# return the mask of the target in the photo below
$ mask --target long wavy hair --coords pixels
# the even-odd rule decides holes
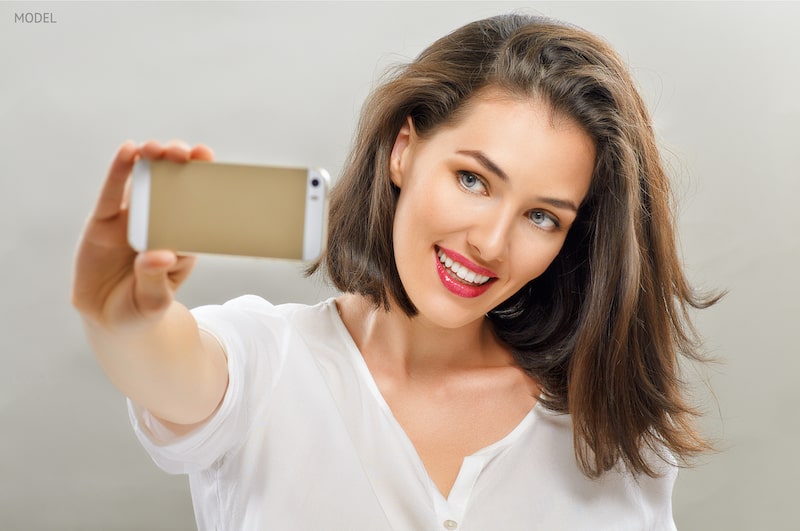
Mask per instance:
[[[670,190],[647,110],[623,61],[602,39],[580,28],[540,17],[510,14],[473,22],[436,41],[409,64],[399,67],[371,94],[363,108],[354,144],[339,182],[332,192],[327,249],[322,259],[309,267],[309,274],[322,267],[339,291],[361,294],[388,311],[391,300],[410,317],[417,311],[400,282],[393,254],[392,228],[399,191],[389,179],[389,158],[396,136],[409,115],[422,138],[456,122],[469,99],[478,91],[491,86],[501,88],[511,95],[543,99],[555,112],[580,124],[595,143],[597,153],[591,187],[561,250],[547,271],[487,315],[497,336],[511,348],[517,364],[543,386],[542,404],[553,411],[572,414],[576,458],[586,476],[597,477],[621,462],[631,471],[657,475],[652,453],[682,463],[708,446],[692,425],[695,412],[685,400],[678,363],[680,355],[701,360],[696,332],[688,316],[690,307],[704,308],[717,298],[699,295],[690,288],[677,253]]]

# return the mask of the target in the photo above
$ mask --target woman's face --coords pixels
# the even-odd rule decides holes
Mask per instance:
[[[595,161],[595,147],[589,136],[573,121],[553,114],[547,105],[539,101],[509,97],[499,91],[489,91],[474,99],[456,124],[442,128],[424,140],[417,137],[410,120],[398,133],[390,163],[392,181],[401,189],[393,228],[395,257],[402,284],[421,317],[445,328],[456,328],[476,321],[545,271],[560,250],[588,190]]]

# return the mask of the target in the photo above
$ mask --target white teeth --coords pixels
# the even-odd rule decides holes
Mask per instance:
[[[442,251],[438,251],[438,257],[441,263],[459,278],[467,282],[479,285],[486,283],[490,278],[490,277],[478,274],[467,267],[459,263],[454,261]]]

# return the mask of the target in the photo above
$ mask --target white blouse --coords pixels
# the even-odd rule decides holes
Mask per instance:
[[[583,476],[573,455],[571,419],[535,406],[516,428],[499,441],[465,458],[447,500],[429,477],[415,449],[381,395],[361,355],[338,314],[333,298],[313,306],[294,304],[275,306],[251,294],[219,306],[203,306],[192,311],[201,328],[216,336],[228,355],[229,385],[220,408],[210,420],[190,434],[177,437],[145,410],[129,402],[129,409],[136,434],[155,462],[167,473],[188,473],[198,530],[319,531],[383,531],[674,530],[670,497],[677,470],[667,466],[657,479],[612,471],[593,481]]]

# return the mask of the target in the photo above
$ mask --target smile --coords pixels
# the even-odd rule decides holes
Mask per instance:
[[[487,291],[496,278],[491,271],[481,269],[473,265],[467,266],[458,261],[462,257],[453,251],[445,251],[437,247],[435,257],[436,270],[443,285],[452,293],[460,297],[467,298],[477,297]]]
[[[440,249],[437,254],[440,262],[452,273],[467,284],[478,285],[482,285],[489,281],[491,277],[477,273],[461,263],[455,261],[447,255]]]

